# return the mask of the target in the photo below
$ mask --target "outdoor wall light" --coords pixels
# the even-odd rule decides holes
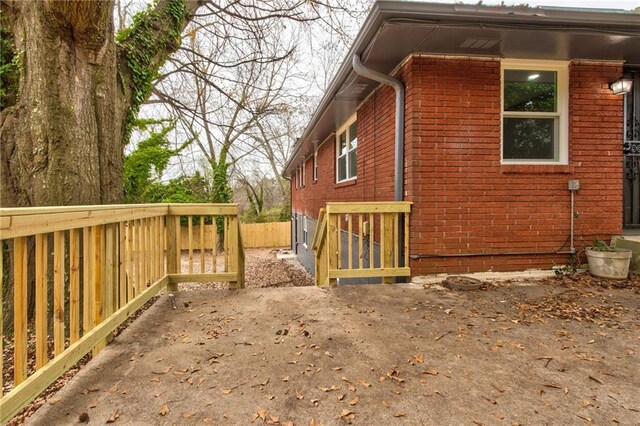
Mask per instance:
[[[616,95],[625,94],[631,92],[632,84],[633,80],[629,79],[622,78],[613,82],[609,85],[612,91]]]

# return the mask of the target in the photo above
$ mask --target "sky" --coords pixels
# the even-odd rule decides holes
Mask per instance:
[[[530,6],[547,6],[570,7],[595,8],[622,9],[630,10],[640,6],[640,0],[544,0],[540,1],[536,0],[504,0],[505,5],[512,5],[527,4]],[[496,5],[501,3],[501,0],[483,0],[482,4],[491,5]],[[458,3],[460,0],[428,0],[432,2],[443,3]],[[461,2],[468,4],[474,4],[478,1],[468,0],[464,0]]]

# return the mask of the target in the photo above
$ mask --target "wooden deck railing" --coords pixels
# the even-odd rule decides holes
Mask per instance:
[[[171,291],[177,290],[177,284],[182,282],[227,281],[238,287],[244,287],[244,253],[239,229],[237,204],[156,204],[62,207],[0,208],[0,283],[9,283],[13,301],[13,339],[14,352],[13,367],[13,382],[10,390],[3,396],[4,381],[0,382],[0,423],[4,424],[43,390],[89,352],[97,353],[105,346],[111,333],[142,305],[166,287]],[[193,244],[193,223],[196,216],[200,223],[219,223],[223,232],[221,265],[217,261],[217,233],[209,243],[201,235],[199,248]],[[181,219],[186,217],[189,242],[184,260],[180,249]],[[3,285],[0,289],[0,353],[4,340]],[[213,247],[208,265],[205,247]],[[3,363],[0,361],[0,378],[3,378]],[[48,349],[53,339],[53,350]]]
[[[336,285],[337,279],[381,277],[383,283],[392,283],[394,277],[410,276],[410,270],[408,266],[409,240],[409,215],[411,206],[411,202],[379,202],[339,203],[327,203],[326,209],[321,209],[312,245],[315,255],[315,269],[316,283],[321,286]]]

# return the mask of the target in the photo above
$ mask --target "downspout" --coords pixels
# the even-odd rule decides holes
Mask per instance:
[[[394,201],[404,201],[404,144],[405,122],[405,88],[403,82],[397,79],[392,77],[368,68],[363,65],[358,54],[354,54],[352,61],[352,66],[355,72],[360,75],[367,78],[392,87],[395,91],[396,95],[395,112],[395,128],[394,171]],[[407,265],[404,256],[404,250],[400,250],[399,259],[399,264],[401,267]],[[404,229],[404,215],[399,215],[398,225],[400,230]],[[399,247],[404,247],[404,232],[399,232]]]
[[[404,117],[405,113],[405,90],[403,82],[399,80],[366,67],[362,63],[358,54],[354,54],[352,61],[352,65],[355,72],[362,76],[394,88],[396,94],[395,115],[395,149],[394,172],[394,201],[404,201],[403,191],[404,175],[404,139],[405,121]]]

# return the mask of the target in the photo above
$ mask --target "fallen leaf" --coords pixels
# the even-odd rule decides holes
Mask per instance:
[[[232,389],[221,389],[220,391],[222,394],[227,395],[231,393],[232,391]]]
[[[325,355],[331,358],[333,358],[333,356],[334,356],[331,352],[327,351],[326,350]]]
[[[120,412],[119,409],[116,409],[116,410],[109,418],[106,422],[107,423],[112,423],[116,421],[120,416]]]
[[[253,414],[252,423],[257,419],[259,418],[263,420],[263,422],[266,418],[266,409],[262,408],[259,408],[257,412]]]
[[[420,363],[424,363],[424,359],[425,359],[423,354],[418,354],[420,355],[414,355],[413,358],[414,358],[416,362]]]
[[[355,416],[355,412],[351,410],[347,409],[343,409],[339,417],[342,419],[347,420],[352,420]]]
[[[398,418],[401,417],[405,417],[407,414],[403,412],[399,412],[401,413],[397,413],[393,414],[393,416]]]
[[[506,392],[505,391],[505,389],[500,387],[500,386],[493,384],[492,383],[492,387],[494,387],[494,389],[500,393]]]
[[[353,399],[348,403],[352,406],[357,405],[359,401],[359,397],[357,397]]]
[[[357,381],[359,382],[357,383],[359,383],[368,388],[369,387],[371,387],[371,384],[362,379],[361,379]]]
[[[191,418],[194,414],[192,413],[184,412],[180,415],[184,418]]]
[[[116,386],[112,386],[109,390],[110,393],[114,393],[118,391],[118,385],[114,385]]]
[[[486,400],[490,403],[495,405],[496,403],[497,405],[497,401],[494,399],[484,396],[481,397]]]
[[[169,407],[165,404],[161,409],[159,413],[162,416],[164,416],[170,412],[170,411]]]
[[[304,395],[303,395],[296,389],[295,391],[296,399],[300,400],[304,399]]]
[[[437,370],[433,369],[429,369],[422,372],[424,374],[431,375],[435,376],[439,374]]]
[[[274,425],[279,423],[279,418],[276,416],[272,416],[270,414],[266,420],[266,423],[270,425]]]
[[[97,401],[93,400],[95,401],[93,401],[89,404],[89,408],[96,408],[97,406]]]
[[[79,415],[79,422],[82,423],[88,423],[90,419],[88,413],[86,412],[84,412]]]

